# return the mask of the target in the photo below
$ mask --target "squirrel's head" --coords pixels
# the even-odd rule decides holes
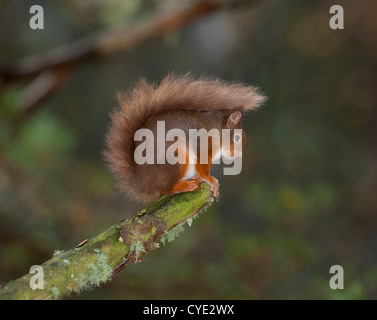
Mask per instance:
[[[240,111],[234,111],[224,119],[225,124],[223,128],[228,130],[227,134],[230,136],[224,137],[224,132],[223,135],[221,150],[221,154],[226,158],[230,159],[237,158],[242,156],[242,150],[244,146],[246,141],[246,137],[242,127],[242,119],[243,113]]]

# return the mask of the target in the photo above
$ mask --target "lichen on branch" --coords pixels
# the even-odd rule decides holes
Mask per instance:
[[[43,289],[31,289],[30,280],[34,275],[29,273],[16,280],[12,281],[0,290],[0,299],[22,300],[41,299],[60,299],[74,293],[79,294],[84,291],[90,290],[110,281],[113,277],[131,263],[140,262],[144,255],[160,247],[160,243],[165,244],[172,241],[182,233],[184,224],[191,226],[193,218],[197,216],[200,211],[210,205],[214,201],[208,184],[202,183],[200,191],[189,192],[180,194],[163,196],[152,203],[133,218],[121,221],[100,234],[80,243],[77,247],[69,250],[55,250],[52,258],[41,265],[43,269]]]

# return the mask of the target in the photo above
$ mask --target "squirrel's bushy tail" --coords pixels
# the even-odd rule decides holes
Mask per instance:
[[[265,97],[253,86],[247,86],[233,82],[229,83],[209,77],[201,77],[194,80],[190,75],[178,76],[170,74],[158,85],[148,83],[145,79],[141,79],[131,91],[118,94],[119,108],[112,112],[110,129],[106,137],[107,150],[105,152],[105,157],[111,171],[116,177],[121,188],[138,200],[149,200],[147,196],[140,198],[140,193],[137,186],[138,180],[138,173],[137,166],[134,161],[134,133],[141,128],[148,118],[160,112],[172,109],[211,110],[241,110],[246,111],[255,109],[265,101]]]

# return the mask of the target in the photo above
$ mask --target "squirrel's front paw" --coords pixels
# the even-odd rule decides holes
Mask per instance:
[[[213,193],[214,199],[215,197],[218,201],[219,195],[219,184],[217,179],[216,178],[214,182],[210,184],[211,190],[211,192]]]
[[[201,183],[199,179],[196,179],[196,177],[192,178],[194,179],[186,180],[186,182],[188,186],[187,192],[188,191],[194,191],[201,190],[200,183]]]

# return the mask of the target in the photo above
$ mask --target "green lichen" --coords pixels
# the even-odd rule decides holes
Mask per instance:
[[[65,251],[63,250],[55,250],[53,253],[53,257],[55,257],[63,253]]]
[[[59,289],[55,286],[54,286],[50,288],[50,291],[53,296],[53,299],[56,300],[60,298],[60,293]]]
[[[130,252],[134,251],[135,253],[136,262],[137,262],[139,257],[140,257],[141,252],[146,252],[144,246],[141,241],[138,241],[134,243],[130,246]]]
[[[186,220],[186,224],[187,223],[190,228],[192,224],[195,219],[199,218],[199,214],[196,214],[192,216]],[[207,206],[204,210],[206,211],[207,210]]]
[[[165,246],[166,242],[171,242],[175,240],[176,238],[180,236],[180,235],[184,230],[184,226],[187,222],[187,224],[190,228],[192,224],[194,219],[196,219],[199,215],[197,214],[187,219],[186,220],[175,227],[168,231],[165,230],[163,235],[161,239],[161,241]]]
[[[93,238],[84,246],[74,248],[63,253],[59,251],[55,252],[56,256],[42,265],[49,280],[47,289],[42,291],[38,290],[30,290],[30,275],[26,275],[9,283],[6,287],[0,290],[0,299],[20,300],[29,299],[51,299],[55,297],[63,297],[73,292],[79,293],[109,281],[113,273],[113,269],[121,264],[130,252],[131,244],[134,243],[132,254],[129,258],[131,263],[135,262],[135,253],[141,256],[158,247],[164,230],[170,230],[164,233],[162,242],[169,242],[175,240],[183,230],[183,225],[178,225],[184,221],[190,226],[197,213],[209,205],[212,200],[209,186],[202,183],[202,190],[193,192],[165,196],[154,202],[146,209],[140,212],[138,218],[142,224],[137,223],[134,218],[120,222]],[[124,241],[119,241],[120,237]]]
[[[97,263],[87,263],[87,274],[79,274],[77,280],[76,278],[77,285],[73,290],[78,294],[83,291],[92,289],[99,286],[104,283],[108,282],[111,278],[112,274],[112,269],[107,263],[107,256],[99,249],[94,249],[94,252],[96,252],[97,259]]]
[[[165,246],[166,242],[171,242],[175,240],[184,230],[184,225],[186,222],[185,220],[184,222],[180,224],[168,231],[165,230],[163,235],[161,239],[161,241]]]

